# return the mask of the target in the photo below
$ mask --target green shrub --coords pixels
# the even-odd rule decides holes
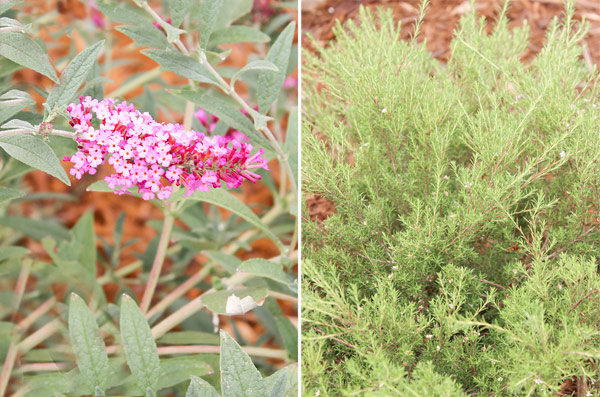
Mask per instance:
[[[452,43],[449,64],[438,63],[418,40],[399,41],[399,31],[390,12],[381,9],[377,17],[361,9],[361,23],[336,26],[336,41],[304,55],[303,187],[306,193],[321,195],[335,204],[336,212],[322,223],[306,220],[303,226],[303,384],[306,395],[378,394],[421,395],[549,395],[558,391],[566,380],[578,377],[589,395],[600,394],[595,383],[599,376],[600,332],[599,220],[600,129],[597,72],[582,61],[580,43],[588,26],[573,19],[573,5],[569,3],[563,19],[551,22],[544,49],[528,64],[519,58],[528,44],[528,25],[512,30],[507,29],[506,6],[490,34],[483,21],[473,13],[463,16]]]

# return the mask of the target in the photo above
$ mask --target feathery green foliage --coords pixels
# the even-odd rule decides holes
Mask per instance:
[[[317,46],[317,54],[304,53],[303,179],[305,192],[324,196],[335,204],[336,212],[323,222],[306,221],[303,226],[303,383],[305,395],[549,395],[558,391],[565,380],[579,376],[591,394],[599,392],[600,327],[599,222],[600,129],[597,72],[582,61],[580,43],[587,26],[573,20],[573,5],[568,5],[563,19],[551,22],[544,48],[530,64],[520,58],[528,43],[528,28],[507,29],[506,7],[488,35],[484,21],[471,12],[463,17],[452,42],[449,64],[440,64],[417,40],[399,41],[399,31],[390,12],[381,9],[377,17],[361,9],[361,23],[336,27],[336,41],[326,48]]]

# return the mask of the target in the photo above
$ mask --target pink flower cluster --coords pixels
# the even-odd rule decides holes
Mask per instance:
[[[71,104],[66,108],[73,120],[71,124],[77,132],[78,152],[64,160],[74,163],[69,173],[79,179],[86,173],[93,175],[107,159],[116,172],[104,179],[117,195],[127,193],[129,188],[136,186],[145,200],[169,198],[173,191],[173,185],[184,185],[188,197],[196,191],[204,192],[221,186],[221,180],[230,188],[238,188],[246,178],[254,183],[262,177],[251,170],[258,168],[268,169],[262,148],[251,156],[252,145],[218,135],[210,137],[200,132],[185,130],[181,124],[157,123],[147,112],[142,113],[126,102],[118,103],[113,99],[100,100],[80,97],[80,104]]]
[[[200,108],[193,114],[204,127],[205,127],[208,134],[212,134],[214,131],[219,120],[219,118],[213,115],[208,114],[204,109]],[[223,137],[235,140],[239,142],[245,141],[249,143],[250,139],[246,135],[239,131],[232,128],[229,128]],[[245,116],[248,113],[243,109],[241,111]]]

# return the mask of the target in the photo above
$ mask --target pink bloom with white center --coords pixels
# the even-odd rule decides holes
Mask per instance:
[[[117,173],[105,178],[107,185],[118,194],[129,193],[128,189],[136,186],[145,200],[157,199],[166,200],[171,196],[174,186],[183,186],[188,196],[197,191],[207,191],[221,186],[221,182],[232,188],[238,188],[244,180],[257,181],[261,176],[250,170],[257,168],[268,169],[263,149],[251,155],[252,146],[245,142],[245,136],[238,140],[228,136],[207,136],[203,133],[184,129],[182,125],[158,123],[147,113],[141,113],[126,102],[119,103],[110,98],[99,101],[90,97],[80,97],[80,103],[68,105],[67,110],[72,118],[71,124],[77,133],[78,153],[64,159],[74,163],[69,173],[79,180],[86,173],[94,175],[98,166],[107,160]],[[195,114],[210,133],[213,129],[218,119],[202,110]],[[99,129],[92,126],[94,117],[98,121]]]

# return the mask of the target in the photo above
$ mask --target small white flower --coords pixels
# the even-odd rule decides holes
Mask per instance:
[[[362,312],[363,310],[363,309],[360,305],[358,308],[358,312]]]
[[[442,350],[441,349],[441,348],[438,344],[436,347],[437,352],[438,351]]]
[[[383,108],[381,111],[381,113],[387,113],[387,108]]]
[[[432,334],[429,334],[425,335],[426,340],[427,339],[429,339],[433,338],[433,335]]]
[[[561,290],[562,289],[562,285],[560,284],[558,284],[558,289]]]
[[[334,7],[329,7],[328,9],[328,13],[331,14],[333,14],[335,11]]]
[[[586,394],[586,396],[592,396],[592,394],[589,390]]]
[[[538,378],[539,379],[535,379],[534,382],[538,385],[540,385],[542,382],[542,380]]]
[[[389,274],[388,277],[388,279],[391,279],[393,275],[394,274]]]
[[[449,308],[452,309],[454,308],[452,307],[454,307],[452,303],[448,304]]]
[[[499,377],[498,380],[500,382],[504,379],[501,377]]]
[[[463,186],[466,188],[470,188],[472,186],[472,182],[468,182]]]
[[[315,396],[320,396],[321,393],[320,390],[318,390],[315,392]]]
[[[560,157],[563,158],[566,156],[566,152],[563,150],[562,152],[561,150]]]
[[[384,384],[382,381],[379,385],[380,389],[381,388],[385,385]]]
[[[399,267],[396,265],[395,265],[391,268],[394,270],[398,270]]]

